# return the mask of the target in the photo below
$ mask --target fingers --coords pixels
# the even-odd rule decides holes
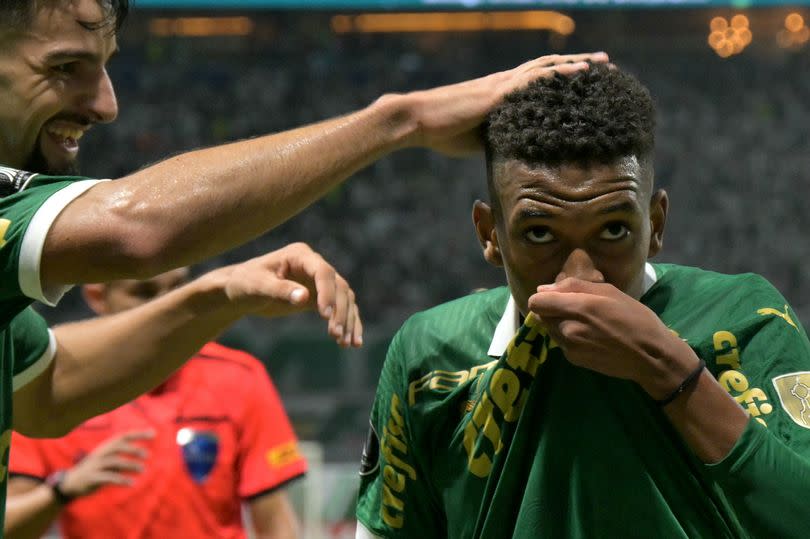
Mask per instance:
[[[609,57],[606,52],[597,52],[562,55],[550,55],[541,57],[528,63],[535,63],[542,67],[547,67],[551,66],[585,62],[600,63],[605,63],[609,61]]]

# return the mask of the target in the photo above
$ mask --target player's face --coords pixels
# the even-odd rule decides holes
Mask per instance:
[[[667,208],[666,194],[661,190],[652,195],[652,171],[631,155],[612,164],[583,168],[572,165],[532,168],[516,160],[494,162],[493,175],[501,206],[500,218],[485,204],[477,202],[473,217],[486,259],[497,266],[503,266],[513,295],[524,314],[530,297],[539,285],[553,283],[569,277],[598,282],[607,282],[638,299],[642,293],[645,261],[660,250]]]
[[[189,272],[188,268],[178,268],[146,280],[120,280],[104,285],[105,291],[103,298],[105,314],[111,314],[127,310],[136,307],[165,294],[188,282]]]
[[[41,3],[30,27],[18,32],[0,32],[0,163],[37,172],[58,174],[75,172],[80,138],[93,124],[113,121],[117,114],[117,101],[105,67],[118,45],[109,25],[91,30],[93,24],[104,20],[104,13],[97,0],[66,0],[62,2]]]

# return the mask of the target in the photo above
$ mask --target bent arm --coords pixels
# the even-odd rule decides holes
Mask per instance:
[[[43,286],[84,282],[100,282],[120,278],[149,276],[176,267],[196,262],[254,238],[284,221],[330,190],[350,175],[401,144],[410,130],[403,100],[396,99],[377,103],[350,115],[286,132],[187,153],[167,160],[118,180],[97,185],[67,206],[55,221],[47,237],[42,258],[41,275]],[[88,264],[87,253],[93,253],[93,262]]]
[[[52,437],[62,434],[85,419],[109,410],[155,387],[204,344],[241,316],[251,313],[274,317],[317,308],[323,318],[329,319],[329,331],[338,342],[360,344],[362,330],[353,292],[329,264],[303,244],[294,244],[238,265],[217,269],[151,302],[117,314],[57,327],[54,331],[58,345],[55,357],[44,372],[14,393],[13,416],[15,430],[31,436]]]

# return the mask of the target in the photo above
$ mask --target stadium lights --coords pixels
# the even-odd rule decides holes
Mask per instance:
[[[784,28],[779,30],[776,36],[777,44],[783,48],[797,48],[802,46],[810,40],[810,30],[805,23],[804,19],[799,13],[793,12],[786,16],[784,23]]]
[[[727,58],[741,52],[752,42],[752,33],[749,27],[749,20],[745,15],[737,14],[729,21],[722,17],[714,17],[710,22],[710,33],[708,37],[708,43],[720,57]]]
[[[337,15],[331,18],[331,28],[337,33],[385,33],[408,32],[456,32],[498,30],[548,30],[563,35],[570,35],[575,30],[575,24],[572,18],[557,12],[535,10],[529,11],[480,12],[436,12],[414,13],[378,13],[351,15]]]
[[[229,36],[243,36],[251,34],[254,28],[254,22],[249,17],[180,17],[176,18],[154,18],[150,21],[149,30],[152,34],[164,37],[171,36],[196,37]]]

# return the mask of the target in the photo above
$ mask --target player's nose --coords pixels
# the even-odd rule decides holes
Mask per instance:
[[[587,251],[578,248],[573,250],[569,253],[561,270],[555,278],[555,282],[559,282],[567,278],[571,277],[586,281],[600,283],[606,282],[604,276],[596,266],[593,259]]]

